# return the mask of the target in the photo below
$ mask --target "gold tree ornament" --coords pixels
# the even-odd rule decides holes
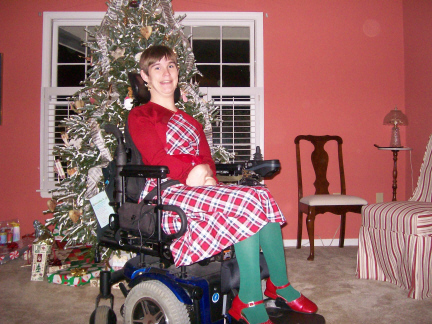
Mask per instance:
[[[111,56],[115,59],[112,61],[115,61],[120,58],[125,56],[124,55],[126,50],[125,48],[118,48],[115,50],[110,52]]]
[[[83,100],[76,100],[74,103],[77,110],[78,108],[78,110],[83,108],[84,106],[85,105]]]
[[[150,26],[145,26],[140,29],[140,31],[142,36],[148,40],[150,37],[152,33],[152,27]]]
[[[69,211],[69,216],[73,223],[77,223],[79,220],[82,213],[82,210],[81,209],[79,210],[74,209]]]
[[[62,132],[61,135],[61,137],[67,147],[70,146],[69,139],[69,137],[67,133],[66,132]]]
[[[56,207],[58,203],[56,199],[51,199],[47,201],[47,205],[49,210],[52,212],[54,212]]]
[[[68,175],[70,176],[74,175],[77,171],[77,168],[75,167],[73,168],[68,168],[67,171]]]
[[[136,54],[135,57],[135,61],[138,62],[139,62],[142,54],[142,52],[140,52]]]
[[[69,109],[73,110],[74,112],[78,114],[82,113],[82,110],[78,109],[76,106],[75,102],[70,102],[69,105]]]

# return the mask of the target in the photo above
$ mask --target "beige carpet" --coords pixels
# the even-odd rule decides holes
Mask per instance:
[[[318,304],[320,314],[324,316],[327,323],[343,324],[386,323],[432,323],[432,298],[425,300],[414,300],[406,297],[407,292],[393,284],[368,280],[360,280],[355,278],[356,255],[357,247],[346,247],[342,249],[335,247],[315,247],[315,261],[311,262],[307,261],[308,251],[307,246],[301,249],[287,248],[286,252],[289,276],[293,285],[311,299]],[[89,286],[72,287],[50,284],[46,281],[42,282],[30,282],[30,276],[31,270],[22,259],[17,259],[0,266],[0,323],[4,324],[13,323],[32,323],[36,324],[57,323],[88,323],[90,315],[93,311],[98,290]],[[119,324],[123,323],[118,311],[124,299],[119,290],[112,290],[115,297],[115,309]]]

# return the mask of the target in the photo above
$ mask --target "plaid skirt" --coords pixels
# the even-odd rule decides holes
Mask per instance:
[[[206,186],[192,187],[181,184],[169,187],[162,192],[162,204],[179,206],[186,214],[188,221],[188,227],[186,233],[180,238],[173,240],[170,247],[176,267],[189,265],[212,256],[226,248],[255,234],[269,222],[285,223],[285,219],[272,195],[266,187],[260,186],[256,187],[220,184],[215,186]],[[178,231],[180,227],[179,217],[174,213],[164,211],[162,221],[163,231],[168,234],[172,234]],[[141,196],[144,197],[155,185],[155,181],[148,181]]]

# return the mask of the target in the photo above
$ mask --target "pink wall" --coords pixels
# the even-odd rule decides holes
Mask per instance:
[[[382,192],[386,201],[391,200],[391,152],[378,152],[373,143],[387,145],[391,129],[382,125],[383,116],[396,105],[405,112],[403,8],[401,0],[349,1],[296,0],[282,1],[240,0],[204,0],[200,1],[174,0],[173,5],[175,11],[255,11],[264,13],[265,99],[265,159],[281,159],[283,169],[280,175],[267,182],[289,223],[284,229],[284,239],[296,238],[297,214],[297,186],[296,181],[294,139],[297,134],[339,134],[344,140],[344,153],[348,193],[362,196],[370,202],[375,202],[375,193]],[[0,219],[19,218],[25,234],[31,231],[33,219],[45,220],[42,211],[46,209],[46,202],[36,191],[39,186],[39,129],[42,39],[42,17],[39,13],[45,11],[105,11],[105,1],[70,0],[66,2],[53,0],[35,1],[23,0],[18,4],[8,1],[0,1],[0,52],[4,53],[3,96],[3,123],[0,127],[0,172],[1,186],[0,201],[2,208]],[[319,217],[316,223],[316,234],[323,238],[332,238],[338,227],[337,216]],[[346,238],[358,238],[360,215],[350,215],[347,222]],[[400,163],[398,199],[405,198],[405,182],[406,159],[401,158]],[[403,129],[403,143],[405,143],[407,130]],[[409,115],[410,122],[414,123],[415,116]]]
[[[414,185],[415,187],[428,138],[432,133],[432,94],[431,89],[432,77],[432,3],[427,0],[407,0],[403,4],[405,63],[405,104],[409,118],[409,131],[407,134],[407,141],[411,147],[413,147],[412,157]],[[411,182],[410,175],[411,172],[409,163],[407,163],[407,183]],[[411,186],[407,186],[407,196]]]

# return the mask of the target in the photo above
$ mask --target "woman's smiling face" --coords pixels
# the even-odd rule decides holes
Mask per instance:
[[[150,87],[150,92],[153,99],[155,95],[156,96],[161,96],[165,97],[169,96],[173,96],[178,83],[178,69],[176,63],[172,60],[170,60],[164,57],[159,61],[150,65],[148,71],[148,76],[142,70],[142,76],[144,80],[148,83]]]

